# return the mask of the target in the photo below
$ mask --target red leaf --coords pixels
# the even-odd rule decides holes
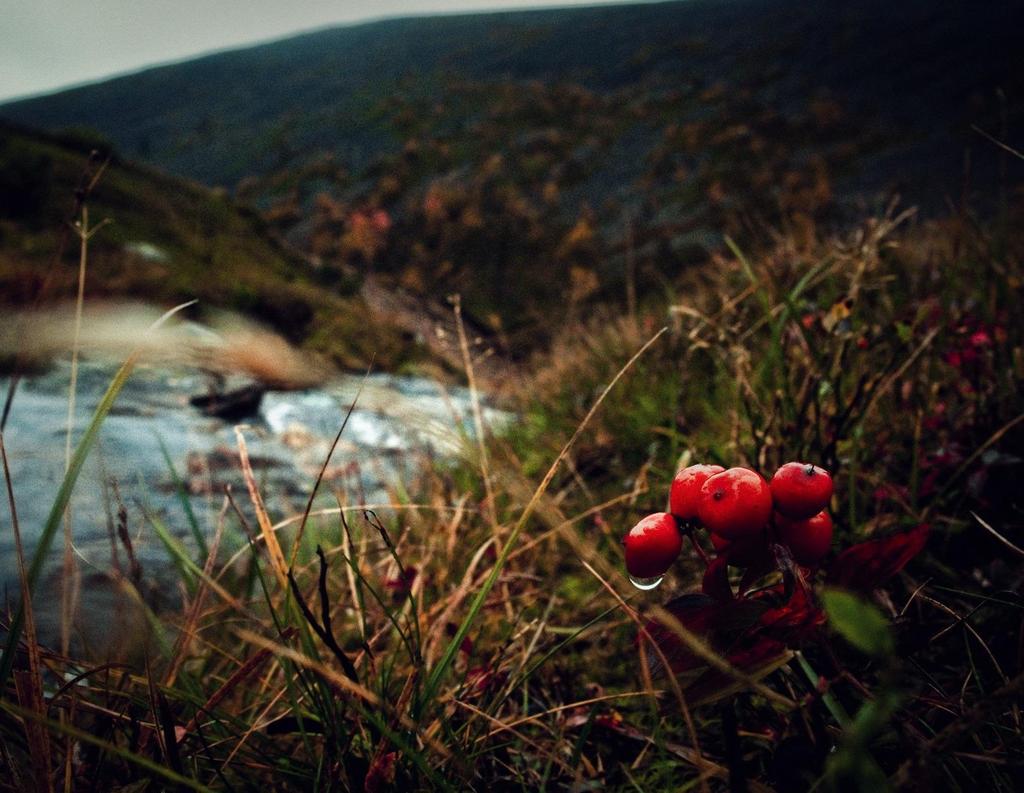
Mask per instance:
[[[825,622],[825,614],[811,600],[806,589],[798,586],[794,588],[790,599],[780,607],[767,610],[759,619],[759,623],[765,634],[781,641],[791,641],[801,638]]]
[[[722,603],[704,594],[688,594],[675,599],[666,604],[664,608],[686,629],[699,636],[719,650],[729,647],[737,636],[756,626],[759,616],[768,608],[764,604],[751,601],[735,601]],[[704,666],[705,662],[691,651],[688,646],[671,627],[650,619],[645,626],[646,632],[661,651],[673,672],[677,674]],[[647,648],[648,664],[653,677],[664,673],[664,667],[660,656],[654,648]]]
[[[676,598],[665,605],[665,609],[688,630],[703,637],[709,634],[721,609],[720,605],[714,598],[700,594],[691,594]],[[673,671],[677,674],[692,668],[699,666],[703,663],[682,641],[671,627],[654,620],[649,620],[644,627],[649,638],[661,651]],[[649,647],[647,650],[648,662],[652,675],[656,676],[664,671],[662,660],[657,651]],[[641,641],[647,638],[641,633]]]
[[[733,651],[727,655],[727,659],[732,666],[741,671],[757,677],[759,672],[775,664],[788,651],[783,643],[767,637],[761,637],[752,644]],[[713,700],[736,688],[735,678],[716,669],[709,669],[690,685],[686,687],[687,698],[694,704]]]
[[[377,755],[373,761],[364,781],[364,790],[368,793],[376,793],[381,790],[391,789],[395,779],[397,753],[392,751]]]
[[[829,568],[827,580],[829,585],[866,592],[873,590],[899,571],[924,548],[930,529],[929,524],[920,524],[911,531],[865,542],[854,546],[841,553]]]
[[[769,556],[765,556],[746,568],[738,586],[740,596],[745,596],[754,585],[758,581],[763,578],[776,569],[775,561]]]
[[[728,551],[726,554],[718,557],[709,564],[702,581],[702,592],[718,601],[725,603],[732,601],[734,596],[729,583],[727,567],[729,558]]]

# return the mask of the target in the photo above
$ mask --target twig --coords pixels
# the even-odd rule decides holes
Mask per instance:
[[[975,512],[971,511],[971,515],[977,520],[980,525],[994,536],[1001,542],[1019,555],[1024,556],[1024,550],[1010,541],[998,532]]]
[[[996,138],[976,125],[972,124],[970,128],[1003,150],[1021,159],[1024,159],[1024,153],[1021,152]]]

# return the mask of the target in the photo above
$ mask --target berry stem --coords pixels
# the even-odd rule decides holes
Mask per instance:
[[[695,534],[692,529],[688,529],[687,534],[694,549],[706,567],[711,563],[706,553],[697,541]]]

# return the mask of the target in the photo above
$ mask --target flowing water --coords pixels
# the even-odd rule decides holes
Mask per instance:
[[[165,547],[158,539],[153,525],[161,524],[185,546],[195,551],[182,489],[203,533],[211,536],[223,505],[225,485],[231,485],[237,501],[255,525],[240,468],[235,425],[205,416],[188,404],[188,398],[207,389],[205,378],[187,370],[141,367],[133,373],[118,398],[81,473],[70,504],[76,562],[83,580],[77,632],[81,640],[120,607],[110,570],[131,571],[126,542],[118,538],[119,508],[123,506],[131,548],[147,585],[147,599],[157,606],[175,602],[178,588]],[[324,493],[331,507],[339,491],[349,504],[386,504],[405,491],[434,461],[452,458],[473,438],[471,403],[466,389],[443,387],[429,380],[378,374],[367,377],[344,376],[320,388],[301,392],[266,392],[258,413],[242,428],[257,481],[274,520],[300,513],[348,409],[363,387],[325,476]],[[22,539],[30,561],[64,475],[70,365],[63,362],[44,374],[23,379],[17,389],[4,438],[9,460]],[[50,639],[57,634],[63,526],[48,554],[35,599],[42,637]],[[87,361],[79,369],[73,440],[81,436],[117,368]],[[18,572],[7,498],[0,509],[0,586],[9,605],[18,601]],[[485,420],[493,427],[508,420],[508,415],[486,407]],[[229,551],[243,543],[236,527]],[[0,377],[0,395],[7,395],[9,380]]]

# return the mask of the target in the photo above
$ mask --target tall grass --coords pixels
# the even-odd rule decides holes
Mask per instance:
[[[1,665],[0,788],[46,783],[72,789],[117,789],[146,779],[154,787],[225,790],[614,789],[845,789],[894,787],[1015,789],[1014,746],[1020,747],[1021,630],[1019,506],[1005,482],[1020,473],[1023,318],[1010,283],[1022,276],[1020,250],[953,219],[944,225],[914,226],[911,216],[889,213],[847,237],[745,250],[736,245],[704,271],[681,275],[672,303],[641,302],[633,316],[603,315],[567,326],[549,352],[535,360],[518,404],[522,419],[496,438],[476,414],[482,444],[469,447],[464,463],[427,467],[417,482],[402,483],[384,508],[358,504],[326,465],[310,488],[322,495],[296,514],[271,515],[250,469],[245,496],[227,491],[215,525],[203,526],[205,549],[167,540],[186,592],[179,612],[160,614],[162,636],[137,663],[68,658],[40,646],[22,626],[42,561],[104,410],[80,442],[24,586],[25,611],[15,611]],[[935,528],[927,553],[873,596],[897,650],[874,658],[830,632],[794,644],[781,662],[754,671],[737,669],[700,635],[676,625],[678,637],[729,682],[715,695],[700,694],[691,675],[653,677],[636,638],[664,601],[698,587],[701,555],[689,549],[661,589],[641,594],[624,577],[619,539],[642,514],[663,509],[671,476],[680,460],[743,463],[768,473],[786,459],[811,459],[835,472],[838,546],[927,521]],[[240,554],[224,551],[230,532],[244,537]],[[127,372],[108,391],[107,410]]]

